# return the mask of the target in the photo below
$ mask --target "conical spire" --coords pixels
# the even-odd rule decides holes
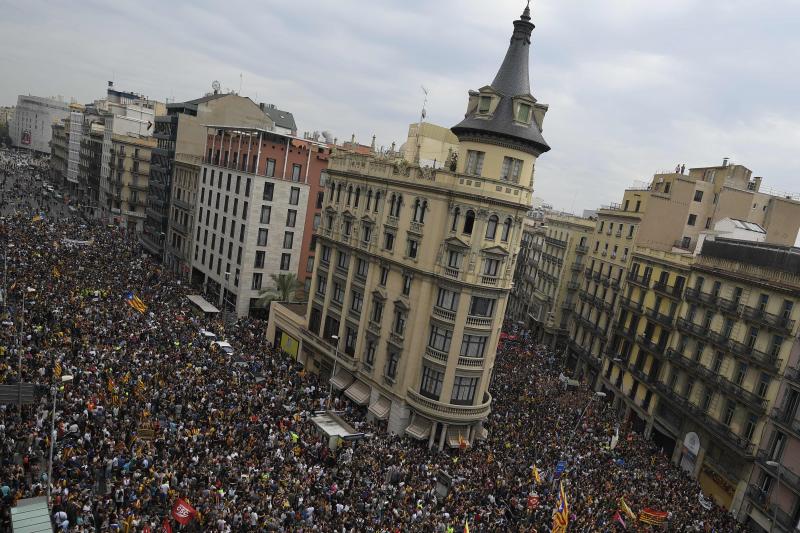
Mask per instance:
[[[541,121],[548,107],[537,103],[531,94],[529,75],[529,55],[532,31],[535,25],[531,22],[530,9],[528,4],[518,20],[513,22],[514,27],[507,52],[501,65],[490,87],[470,94],[470,104],[463,120],[451,129],[461,140],[480,140],[481,142],[506,145],[510,143],[519,149],[538,155],[550,149],[541,134]],[[530,104],[535,104],[536,110],[531,124],[524,124],[517,120],[514,104],[517,100]],[[478,111],[477,98],[485,96],[494,100],[491,114]]]
[[[535,27],[531,21],[529,4],[527,5],[520,18],[513,23],[514,27],[509,46],[502,64],[491,85],[498,92],[506,96],[515,96],[525,94],[530,94],[529,69],[529,53],[532,31]]]

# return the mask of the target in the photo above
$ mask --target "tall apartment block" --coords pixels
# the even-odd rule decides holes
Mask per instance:
[[[530,38],[533,27],[527,7],[515,24],[507,54],[492,84],[470,92],[465,119],[451,129],[458,139],[458,152],[440,169],[417,165],[390,154],[335,153],[330,161],[310,299],[307,305],[273,305],[267,334],[282,346],[289,346],[306,367],[321,374],[389,432],[408,434],[433,446],[458,446],[460,437],[468,442],[483,435],[482,425],[492,408],[488,387],[522,233],[522,222],[531,202],[534,166],[539,155],[550,150],[541,133],[546,108],[530,94],[528,71]]]
[[[192,227],[189,231],[193,242],[192,279],[206,288],[206,292],[224,308],[234,308],[238,316],[244,316],[260,307],[259,301],[262,291],[272,287],[271,274],[306,272],[310,257],[312,266],[315,257],[308,252],[313,239],[311,229],[320,223],[318,209],[315,217],[313,206],[321,205],[323,198],[320,186],[331,150],[324,144],[258,128],[212,126],[208,128],[209,132]]]
[[[158,142],[153,152],[148,185],[146,219],[140,241],[145,250],[163,260],[167,268],[188,280],[190,276],[193,251],[191,236],[188,231],[192,225],[196,199],[199,192],[199,175],[206,145],[206,125],[215,124],[270,129],[275,125],[258,105],[248,98],[216,92],[191,101],[167,104],[165,112],[156,116],[152,133]],[[177,173],[180,184],[173,189],[173,178]]]
[[[538,341],[561,351],[566,348],[570,317],[578,300],[578,293],[586,264],[585,260],[595,228],[595,221],[565,214],[546,214],[542,225],[537,225],[532,219],[526,218],[514,286],[511,297],[509,317],[526,324]]]
[[[50,154],[51,150],[50,145],[52,138],[52,125],[66,118],[70,111],[69,104],[57,98],[46,98],[28,95],[19,95],[13,117],[9,123],[9,135],[12,141],[12,146],[46,154]]]

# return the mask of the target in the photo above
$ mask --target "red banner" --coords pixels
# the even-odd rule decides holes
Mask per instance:
[[[172,533],[172,528],[168,518],[166,516],[163,520],[162,525],[162,533]]]
[[[668,517],[668,513],[661,511],[655,510],[651,508],[644,508],[640,513],[638,521],[653,525],[659,525],[665,523]]]
[[[172,516],[179,524],[184,525],[190,522],[196,513],[196,511],[189,503],[182,499],[178,499],[172,509]]]

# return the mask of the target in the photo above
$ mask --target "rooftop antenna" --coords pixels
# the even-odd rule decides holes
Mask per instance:
[[[416,147],[415,162],[418,164],[420,160],[421,142],[421,125],[423,121],[426,117],[426,109],[428,92],[426,88],[421,85],[421,88],[424,94],[424,99],[417,130],[416,135]]]

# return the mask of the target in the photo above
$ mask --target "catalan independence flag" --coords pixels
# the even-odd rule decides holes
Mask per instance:
[[[553,513],[553,522],[552,533],[566,533],[569,519],[569,510],[566,496],[563,485],[563,479],[560,483],[559,498],[558,506]]]
[[[132,291],[128,291],[125,295],[126,303],[135,310],[140,313],[144,313],[147,308],[143,301],[136,295]]]

